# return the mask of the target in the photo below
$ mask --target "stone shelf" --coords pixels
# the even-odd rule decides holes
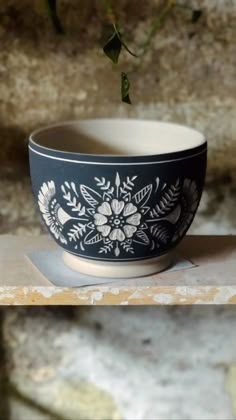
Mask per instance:
[[[0,305],[7,305],[182,305],[205,304],[236,304],[236,236],[187,236],[179,246],[178,251],[180,255],[192,261],[197,267],[176,271],[169,271],[138,279],[120,280],[104,285],[89,286],[78,288],[58,287],[52,286],[31,263],[25,255],[35,250],[53,250],[57,245],[46,236],[34,237],[24,237],[8,235],[1,235],[0,240]]]

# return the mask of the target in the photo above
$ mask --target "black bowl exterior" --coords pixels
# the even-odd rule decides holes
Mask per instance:
[[[155,257],[165,254],[173,248],[182,239],[192,222],[200,200],[205,178],[207,154],[207,143],[189,150],[153,156],[139,156],[133,157],[84,155],[76,153],[67,153],[44,148],[30,141],[29,145],[30,167],[33,190],[44,222],[50,233],[58,244],[67,251],[80,257],[103,261],[130,261]]]

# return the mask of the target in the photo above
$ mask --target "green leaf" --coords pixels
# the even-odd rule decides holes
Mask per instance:
[[[122,72],[121,75],[121,95],[122,101],[128,104],[131,104],[131,99],[130,101],[129,93],[130,83],[128,77],[126,73]]]
[[[197,10],[193,10],[191,22],[192,20],[192,23],[197,23],[197,22],[200,18],[201,17],[203,12],[201,11],[203,10],[195,9]]]
[[[56,32],[59,34],[64,34],[64,30],[61,23],[59,18],[57,14],[57,0],[46,0],[48,8],[50,18],[54,27]]]
[[[120,38],[116,32],[114,31],[110,37],[108,39],[105,44],[103,48],[104,53],[115,63],[118,63],[119,56],[121,51],[122,45]]]

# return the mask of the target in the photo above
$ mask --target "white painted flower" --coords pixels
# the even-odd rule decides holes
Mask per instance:
[[[94,223],[96,226],[97,230],[101,233],[103,237],[109,237],[113,241],[119,241],[121,242],[128,238],[131,238],[137,230],[137,228],[140,224],[141,214],[137,212],[137,207],[130,202],[126,204],[123,200],[113,199],[112,198],[111,202],[103,202],[97,209],[97,211],[94,215]]]
[[[189,227],[194,217],[195,212],[198,206],[199,200],[199,194],[197,188],[196,182],[187,178],[183,181],[182,192],[182,213],[180,217],[179,221],[176,226],[177,230],[172,239],[172,242],[183,236],[186,231]]]
[[[38,202],[41,213],[44,220],[46,224],[55,237],[55,238],[60,240],[62,243],[67,244],[67,240],[61,232],[63,227],[61,220],[66,220],[67,215],[61,207],[57,202],[55,198],[56,189],[55,188],[55,184],[53,180],[48,182],[44,182],[38,194]]]

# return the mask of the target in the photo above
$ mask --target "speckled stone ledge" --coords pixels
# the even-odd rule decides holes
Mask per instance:
[[[196,267],[179,271],[169,271],[143,278],[117,281],[109,285],[93,286],[78,288],[53,287],[26,259],[25,254],[30,251],[44,249],[54,249],[56,245],[47,236],[33,237],[27,237],[4,235],[0,237],[0,304],[5,305],[182,305],[205,304],[236,304],[236,236],[187,236],[179,247],[179,253],[185,257],[192,260]]]

